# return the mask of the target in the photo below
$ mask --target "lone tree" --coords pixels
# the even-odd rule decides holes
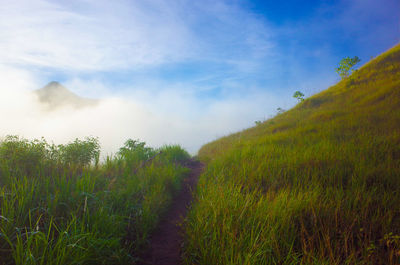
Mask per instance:
[[[300,91],[296,91],[293,96],[295,98],[300,102],[304,101],[304,94]]]
[[[277,110],[277,114],[281,114],[285,112],[287,110],[285,110],[280,107],[278,107]]]
[[[336,68],[336,71],[341,77],[343,79],[347,77],[351,74],[353,70],[352,67],[353,67],[362,60],[358,59],[360,58],[356,56],[352,58],[348,57],[346,57],[341,60],[339,64],[339,67]]]

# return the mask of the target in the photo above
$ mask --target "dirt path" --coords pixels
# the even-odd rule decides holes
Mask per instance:
[[[147,252],[142,257],[142,261],[138,263],[141,265],[177,265],[181,264],[181,248],[183,240],[183,231],[179,225],[185,218],[192,199],[192,192],[203,169],[203,164],[197,161],[190,161],[185,165],[191,169],[190,175],[185,179],[180,193],[175,197],[166,216],[162,219],[158,228],[154,232],[150,239],[150,246]]]

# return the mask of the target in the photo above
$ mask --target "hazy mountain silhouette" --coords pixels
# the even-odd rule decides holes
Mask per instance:
[[[48,84],[44,87],[33,92],[38,96],[40,103],[45,104],[49,110],[53,110],[62,107],[69,106],[75,108],[79,108],[92,107],[96,105],[99,101],[94,99],[90,99],[81,97],[75,94],[57,82],[53,81]]]

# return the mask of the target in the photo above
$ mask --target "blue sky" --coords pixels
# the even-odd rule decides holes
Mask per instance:
[[[110,123],[126,132],[120,137],[142,138],[151,144],[180,143],[194,153],[202,144],[218,137],[253,125],[255,120],[267,118],[275,113],[278,106],[287,109],[297,104],[292,97],[293,91],[300,90],[308,96],[325,89],[339,80],[334,68],[344,56],[360,56],[362,64],[391,47],[400,41],[400,2],[396,0],[284,1],[203,0],[199,1],[179,0],[164,1],[158,0],[137,1],[119,0],[112,1],[98,0],[65,1],[35,0],[5,0],[0,7],[0,69],[4,74],[0,81],[3,88],[32,90],[43,86],[53,80],[59,81],[81,96],[103,98],[119,98],[141,107],[143,120],[154,119],[154,124],[146,129],[138,130],[118,124]],[[51,121],[47,119],[40,121],[39,129],[32,135],[22,130],[14,130],[28,136],[36,136],[43,134],[51,138],[58,138],[47,134]],[[83,129],[65,134],[72,138],[96,131]],[[168,126],[164,123],[157,125],[157,121],[169,119]],[[149,132],[150,130],[163,131],[162,136]],[[11,127],[0,134],[15,133]],[[136,125],[144,128],[149,125]],[[75,123],[71,117],[71,126]],[[113,133],[105,131],[104,135]]]

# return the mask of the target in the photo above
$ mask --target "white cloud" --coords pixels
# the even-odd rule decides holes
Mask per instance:
[[[72,5],[63,4],[59,1],[31,0],[27,1],[10,1],[3,3],[0,11],[1,21],[0,19],[1,37],[0,46],[1,50],[0,57],[2,61],[15,64],[47,67],[75,71],[114,70],[128,67],[159,63],[169,59],[179,60],[185,56],[186,35],[184,27],[173,17],[158,10],[154,10],[156,15],[148,16],[149,10],[139,4],[135,6],[126,1],[87,1],[83,2],[71,1],[73,3],[82,3],[79,10]]]
[[[261,23],[234,6],[211,1],[206,4],[193,4],[188,1],[169,2],[156,0],[146,1],[128,1],[124,0],[108,1],[77,1],[19,0],[17,1],[3,1],[0,10],[0,58],[3,63],[45,67],[67,71],[88,71],[129,69],[146,66],[183,61],[183,60],[216,59],[222,57],[214,52],[228,52],[231,56],[233,52],[225,49],[225,44],[230,43],[235,51],[248,54],[253,48],[256,55],[268,48],[268,41],[259,37]],[[224,40],[221,47],[214,47],[222,43],[216,39]],[[243,21],[237,21],[237,16],[243,17]],[[247,51],[240,51],[247,47]]]

